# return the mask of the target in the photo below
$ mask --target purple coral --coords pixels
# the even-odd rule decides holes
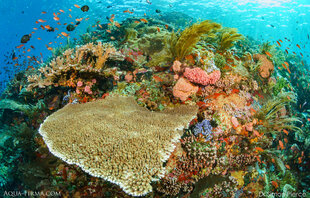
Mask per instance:
[[[213,137],[211,136],[212,130],[213,129],[210,122],[210,121],[205,119],[201,122],[197,123],[193,131],[194,131],[194,135],[197,136],[199,134],[201,134],[205,136],[207,141],[208,140],[209,140]]]

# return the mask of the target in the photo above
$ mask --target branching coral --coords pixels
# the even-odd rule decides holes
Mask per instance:
[[[179,60],[181,60],[192,51],[193,47],[195,47],[196,44],[204,34],[207,34],[212,31],[217,30],[221,28],[221,25],[207,20],[200,23],[196,24],[195,24],[187,28],[179,35],[178,37],[176,33],[172,33],[170,38],[167,43],[168,44],[168,48],[170,52],[173,56]]]
[[[220,51],[225,51],[232,47],[236,41],[243,39],[243,35],[237,33],[237,29],[233,28],[227,28],[223,29],[220,35],[218,46],[220,47],[218,47]]]
[[[104,77],[107,73],[107,65],[104,63],[109,59],[117,61],[124,61],[124,56],[119,52],[111,45],[106,43],[104,45],[100,42],[97,44],[89,43],[85,45],[78,47],[74,49],[69,49],[64,52],[62,56],[59,56],[52,60],[50,64],[40,68],[39,69],[40,74],[36,74],[28,77],[28,82],[29,84],[27,88],[29,91],[36,87],[43,88],[50,85],[59,86],[66,86],[75,87],[78,77],[86,73],[90,74],[92,73]]]

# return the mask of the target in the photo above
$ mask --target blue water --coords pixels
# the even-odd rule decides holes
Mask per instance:
[[[71,34],[71,39],[76,38],[89,27],[97,21],[106,22],[106,17],[115,14],[115,20],[120,21],[129,16],[130,14],[122,12],[127,9],[135,11],[131,16],[154,15],[156,9],[166,12],[177,11],[182,12],[194,18],[194,20],[200,20],[209,19],[228,27],[236,27],[243,34],[263,42],[270,41],[274,44],[276,40],[286,38],[292,42],[284,42],[281,48],[290,47],[289,52],[296,51],[301,52],[308,60],[310,49],[309,41],[310,23],[310,4],[308,0],[251,0],[243,1],[237,0],[229,1],[223,0],[179,1],[175,0],[165,1],[152,0],[148,3],[146,0],[128,1],[103,1],[99,0],[87,1],[73,1],[33,0],[26,1],[16,0],[1,0],[0,3],[0,70],[0,92],[4,89],[6,82],[17,72],[27,68],[29,64],[16,66],[9,64],[5,55],[10,55],[14,50],[16,55],[23,54],[17,51],[16,46],[20,45],[20,40],[23,35],[28,34],[35,31],[31,39],[25,46],[28,50],[32,44],[35,48],[23,55],[29,56],[40,56],[41,51],[44,60],[50,56],[51,52],[47,50],[48,43],[58,41],[48,46],[55,48],[61,42],[65,43],[66,39],[56,39],[58,33],[65,29],[66,25],[57,25],[53,18],[53,12],[57,13],[61,9],[66,12],[60,14],[60,23],[68,23],[72,21],[76,18],[90,18],[87,22],[83,21]],[[47,32],[39,27],[40,24],[59,28],[59,31],[53,32]],[[74,4],[84,5],[87,4],[90,8],[89,12],[83,13],[80,9],[74,8]],[[34,23],[40,18],[48,22],[38,24]],[[296,46],[298,43],[302,48],[300,51]],[[42,15],[42,11],[48,12]],[[70,13],[72,18],[68,18]],[[32,30],[36,27],[38,30]],[[37,39],[39,36],[42,40]],[[68,9],[72,9],[71,13]]]

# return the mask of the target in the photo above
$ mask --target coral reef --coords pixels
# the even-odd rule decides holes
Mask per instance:
[[[160,113],[153,113],[144,108],[138,106],[133,98],[127,97],[110,96],[105,99],[80,105],[75,104],[69,105],[49,116],[40,127],[39,131],[51,152],[65,161],[71,164],[76,164],[91,175],[103,178],[119,185],[126,193],[137,196],[145,195],[152,190],[150,182],[163,176],[163,171],[162,162],[166,161],[174,148],[173,143],[178,141],[180,137],[178,130],[181,130],[196,114],[194,106],[181,106],[168,111],[168,109]]]

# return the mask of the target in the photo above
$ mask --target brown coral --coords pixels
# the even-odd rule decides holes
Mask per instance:
[[[274,70],[274,66],[271,61],[267,59],[266,55],[259,54],[255,54],[254,56],[253,54],[253,59],[257,61],[260,61],[261,63],[260,67],[259,68],[259,73],[261,77],[267,79],[265,78],[269,78]]]
[[[44,140],[52,153],[70,164],[75,164],[81,167],[85,171],[94,176],[101,177],[111,182],[118,184],[126,193],[137,196],[140,196],[152,191],[151,181],[161,178],[164,173],[163,161],[165,162],[175,147],[174,142],[178,141],[180,137],[179,131],[196,115],[197,107],[186,105],[182,105],[176,108],[159,112],[152,112],[138,105],[135,101],[133,97],[110,96],[105,99],[83,104],[71,104],[54,113],[46,119],[39,129],[39,133],[43,136]]]

